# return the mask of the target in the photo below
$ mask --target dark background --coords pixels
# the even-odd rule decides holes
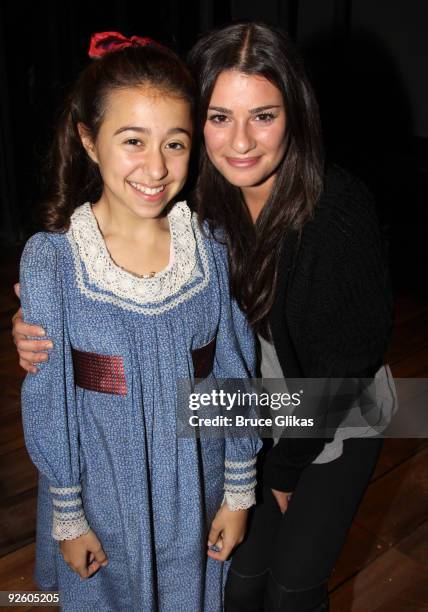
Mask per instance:
[[[0,85],[1,89],[0,142],[0,228],[1,252],[21,244],[31,230],[31,213],[42,194],[41,166],[51,134],[56,110],[69,86],[86,62],[90,34],[105,30],[152,37],[172,47],[184,56],[200,34],[212,28],[237,19],[261,19],[285,29],[298,45],[304,57],[321,106],[324,133],[329,157],[363,178],[375,194],[383,230],[387,240],[394,281],[402,288],[426,295],[426,254],[428,171],[428,0],[260,0],[256,3],[247,0],[129,1],[94,2],[78,0],[15,2],[9,0],[0,4]]]

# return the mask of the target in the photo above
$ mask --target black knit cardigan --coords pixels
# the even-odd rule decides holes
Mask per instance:
[[[350,377],[371,377],[383,362],[384,354],[391,335],[393,316],[393,303],[384,246],[372,197],[361,182],[336,166],[330,166],[326,174],[323,192],[316,206],[313,218],[305,224],[301,234],[290,231],[283,238],[275,298],[270,317],[272,337],[285,378]],[[293,491],[302,471],[322,450],[326,441],[322,439],[283,438],[267,455],[263,470],[263,482],[272,488],[283,491]]]

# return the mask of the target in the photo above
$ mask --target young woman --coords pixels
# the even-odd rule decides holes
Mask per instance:
[[[254,503],[256,438],[201,439],[177,437],[177,386],[180,379],[249,377],[254,367],[253,336],[241,312],[229,297],[226,254],[221,245],[204,235],[186,203],[175,201],[186,179],[192,139],[193,82],[186,68],[174,54],[144,39],[127,39],[113,32],[94,36],[90,50],[98,59],[82,72],[64,109],[55,138],[51,160],[52,196],[43,212],[44,232],[34,235],[25,246],[21,264],[21,299],[26,320],[42,324],[53,344],[52,354],[37,376],[27,376],[22,389],[23,421],[27,448],[40,473],[36,577],[41,588],[60,590],[62,609],[143,610],[211,612],[222,610],[224,560],[243,538],[248,507]]]
[[[392,303],[382,243],[371,196],[360,182],[338,168],[324,164],[317,105],[300,59],[286,37],[275,29],[256,23],[235,24],[204,36],[193,48],[189,60],[200,90],[199,123],[203,138],[197,199],[200,216],[214,229],[221,228],[229,253],[230,284],[233,292],[260,337],[261,374],[266,377],[372,377],[381,365],[392,327]],[[264,493],[251,518],[247,537],[234,556],[226,587],[226,611],[302,612],[328,609],[327,582],[375,466],[381,446],[379,439],[344,439],[339,433],[334,440],[284,438],[265,454],[266,459],[259,474]],[[36,343],[25,338],[37,331],[15,318],[15,339],[19,349],[21,363],[27,370],[44,358]]]
[[[200,94],[199,111],[204,138],[197,192],[199,212],[212,228],[223,227],[229,251],[231,289],[261,339],[261,372],[264,377],[372,377],[382,363],[392,324],[392,302],[381,239],[371,198],[362,184],[337,168],[324,166],[317,104],[300,60],[286,36],[261,24],[236,24],[204,36],[190,52],[190,66],[196,76]],[[340,431],[328,445],[324,439],[282,438],[267,455],[262,470],[263,498],[253,514],[246,539],[233,558],[226,588],[226,612],[275,611],[299,612],[328,609],[327,582],[376,463],[382,442],[377,439],[345,439]]]

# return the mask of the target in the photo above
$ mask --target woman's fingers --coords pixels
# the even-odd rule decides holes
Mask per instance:
[[[19,356],[19,365],[26,371],[32,373],[37,373],[38,370],[35,364],[45,362],[50,358],[46,351],[54,347],[51,341],[32,340],[28,340],[24,338],[20,338],[16,343]]]
[[[46,336],[45,330],[40,326],[28,324],[23,321],[22,314],[22,310],[20,307],[17,312],[13,315],[12,319],[13,327],[12,333],[15,343],[20,339],[27,336],[42,337]]]
[[[48,361],[48,355],[45,353],[37,353],[25,351],[19,351],[20,360],[21,360],[30,364],[43,362]]]
[[[27,324],[22,320],[22,316],[18,316],[18,312],[15,319],[13,319],[13,335],[15,343],[23,337],[28,337],[26,336],[35,337],[39,337],[41,338],[47,336],[43,328],[39,326]]]
[[[51,341],[31,340],[23,339],[19,339],[16,344],[20,356],[22,356],[22,352],[29,352],[35,354],[39,354],[46,355],[49,350],[53,348],[53,345]]]
[[[20,359],[19,362],[20,367],[25,370],[25,371],[30,373],[35,374],[39,371],[37,367],[30,362],[29,361],[25,361],[22,359]]]
[[[14,290],[15,294],[19,299],[20,297],[20,285],[21,284],[18,283],[14,284]]]
[[[49,340],[29,340],[24,337],[17,340],[17,347],[19,351],[28,351],[36,353],[47,351],[53,348],[53,343]]]
[[[19,354],[19,364],[24,370],[30,373],[36,374],[39,371],[35,364],[44,362],[48,360],[48,356],[47,351],[53,348],[53,343],[49,340],[29,340],[26,336],[31,336],[37,338],[42,338],[46,336],[45,332],[42,327],[28,324],[22,320],[22,311],[20,308],[12,318],[13,324],[13,328],[12,335]],[[19,285],[15,285],[15,291],[19,298]]]

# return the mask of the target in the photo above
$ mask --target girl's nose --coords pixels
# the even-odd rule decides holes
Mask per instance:
[[[166,162],[164,156],[160,150],[154,150],[149,152],[147,157],[145,161],[145,172],[151,180],[159,181],[165,177],[168,173]]]
[[[237,124],[233,134],[232,147],[237,153],[244,154],[251,150],[255,148],[256,144],[254,138],[252,137],[251,130],[247,124]]]

